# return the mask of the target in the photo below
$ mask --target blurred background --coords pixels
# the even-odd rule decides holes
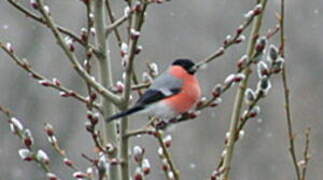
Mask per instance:
[[[188,57],[197,61],[207,56],[219,47],[227,34],[232,34],[240,23],[244,21],[243,14],[253,7],[255,0],[234,1],[220,0],[189,1],[185,0],[178,0],[158,5],[153,5],[149,7],[140,42],[144,49],[136,59],[136,72],[146,71],[145,62],[157,62],[162,72],[172,60],[179,57]],[[298,154],[302,156],[304,145],[304,130],[308,127],[312,128],[310,147],[311,157],[308,168],[308,180],[320,179],[323,165],[322,119],[323,95],[323,70],[322,52],[323,42],[323,0],[301,1],[286,1],[286,57],[289,83],[291,91],[291,104],[294,130],[296,134],[296,147]],[[0,50],[0,104],[12,109],[26,127],[30,128],[35,138],[35,147],[46,150],[52,159],[53,171],[64,179],[72,179],[72,171],[64,167],[61,160],[51,148],[43,131],[44,122],[49,122],[54,126],[58,139],[70,158],[78,163],[84,171],[90,164],[80,156],[82,152],[94,157],[92,140],[84,127],[86,108],[75,100],[70,98],[61,98],[57,91],[40,86],[10,60],[4,52]],[[267,179],[285,180],[295,178],[294,168],[288,150],[288,140],[281,77],[276,75],[272,79],[273,87],[267,98],[260,101],[261,113],[256,119],[250,120],[245,128],[245,137],[237,143],[232,165],[232,179],[246,180]],[[208,179],[215,168],[221,155],[225,134],[228,129],[236,88],[233,88],[223,96],[223,103],[215,109],[207,109],[195,120],[179,124],[168,132],[173,136],[173,145],[170,150],[177,166],[181,171],[182,179],[189,180]],[[55,77],[61,80],[64,85],[83,94],[86,94],[86,87],[70,65],[62,50],[57,46],[52,34],[43,26],[27,18],[3,0],[0,3],[0,41],[11,41],[17,54],[28,59],[35,70],[51,79]],[[23,162],[18,155],[18,150],[23,147],[21,141],[10,132],[5,116],[0,114],[0,179],[30,179],[39,180],[45,178],[44,173],[33,163]],[[223,82],[226,76],[235,71],[235,62],[245,52],[246,42],[229,49],[224,56],[209,64],[207,68],[199,73],[204,95],[209,96],[214,84]],[[47,2],[57,23],[70,29],[79,34],[80,28],[86,26],[85,6],[78,0],[56,0]],[[147,179],[165,179],[157,153],[157,142],[148,136],[131,139],[132,144],[144,146],[153,168],[152,173]],[[275,12],[279,12],[280,0],[272,0],[268,4],[262,29],[263,34],[276,25]],[[114,80],[121,80],[120,56],[114,36],[108,40],[112,43],[111,54],[113,62]],[[122,15],[126,3],[119,1],[112,4],[117,17]],[[131,128],[141,127],[146,120],[143,116],[135,116],[131,122]],[[84,59],[83,49],[77,46],[79,59]],[[277,35],[269,42],[277,45],[280,43]],[[256,78],[252,78],[250,86],[255,89]],[[22,1],[26,6],[30,8],[28,2]]]

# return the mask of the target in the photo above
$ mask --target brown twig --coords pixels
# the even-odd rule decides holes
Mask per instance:
[[[118,34],[119,34],[117,30],[118,27],[128,20],[129,17],[131,17],[131,12],[133,11],[130,11],[129,14],[126,14],[120,18],[112,22],[107,28],[105,34],[105,35],[107,38],[109,34],[113,31],[117,34]],[[118,41],[119,46],[122,45],[119,43]],[[117,39],[119,42],[119,39],[117,38]],[[105,1],[108,2],[108,0]],[[117,35],[115,36],[118,37],[118,36]],[[121,38],[120,41],[121,43]]]
[[[131,82],[133,77],[134,71],[133,67],[134,61],[136,54],[137,45],[141,30],[144,20],[146,9],[149,4],[141,2],[135,6],[139,9],[133,13],[129,19],[131,23],[129,34],[128,47],[127,57],[124,57],[126,62],[125,79],[124,81],[125,89],[123,93],[123,106],[120,110],[125,110],[129,104],[129,100],[131,91]],[[120,133],[121,141],[119,144],[119,149],[120,151],[119,158],[124,160],[126,162],[122,164],[121,171],[123,179],[128,178],[129,176],[128,152],[129,140],[125,135],[128,129],[128,118],[123,118],[120,122]]]
[[[110,3],[110,0],[105,0],[105,2],[108,14],[111,24],[113,24],[115,21],[115,17],[114,17]],[[118,27],[115,27],[113,30],[115,34],[116,38],[118,42],[118,46],[120,47],[122,43],[123,42],[120,34],[118,30]]]
[[[233,45],[235,44],[239,44],[242,40],[238,38],[241,38],[242,34],[247,28],[250,25],[254,18],[260,14],[261,14],[261,10],[255,8],[257,8],[256,6],[253,10],[258,12],[251,15],[251,16],[246,18],[246,19],[237,29],[234,36],[231,38],[224,41],[223,40],[223,45],[219,48],[212,54],[202,60],[195,65],[196,69],[197,69],[206,64],[223,55],[224,55],[226,49],[227,49]]]
[[[29,155],[21,155],[20,153],[20,157],[25,161],[29,162],[33,161],[37,163],[40,167],[46,174],[48,176],[54,176],[57,178],[55,174],[52,173],[49,164],[50,166],[50,160],[43,150],[33,148],[33,143],[31,139],[28,144],[27,142],[26,144],[26,137],[24,137],[24,133],[25,133],[27,129],[22,126],[21,121],[14,117],[12,111],[5,107],[0,105],[0,110],[8,119],[8,123],[12,126],[14,131],[13,133],[19,137],[19,138],[24,144],[27,150],[28,152],[29,150]],[[16,123],[19,123],[21,127],[19,128],[15,126],[18,124],[13,123],[13,119],[15,119]],[[28,135],[31,136],[31,135],[32,134]],[[42,151],[42,153],[39,152]]]
[[[160,145],[160,146],[162,149],[163,154],[169,166],[171,171],[174,175],[174,180],[179,180],[179,172],[176,168],[172,158],[171,157],[171,156],[164,142],[163,143],[163,138],[161,133],[157,131],[155,134],[155,136],[157,139]]]
[[[18,1],[12,0],[7,0],[9,3],[19,11],[23,13],[26,16],[46,26],[47,26],[46,22],[45,21],[43,18],[38,16],[26,8],[21,5]],[[85,47],[87,46],[91,48],[96,56],[100,55],[99,54],[92,44],[86,44],[79,36],[67,29],[61,26],[57,25],[57,29],[62,33],[70,37],[74,40],[80,44]]]
[[[91,75],[89,75],[79,62],[76,57],[76,56],[70,49],[64,41],[60,33],[57,28],[57,27],[52,18],[44,8],[44,5],[43,0],[36,0],[39,5],[39,10],[43,16],[48,26],[57,40],[57,41],[59,45],[65,53],[68,58],[73,66],[73,67],[77,72],[85,81],[89,83],[101,94],[112,102],[117,105],[119,105],[121,101],[120,98],[108,90],[94,79]]]
[[[284,92],[285,109],[286,115],[288,133],[289,141],[289,150],[294,166],[294,167],[296,174],[297,180],[301,180],[301,175],[299,167],[297,163],[297,159],[295,147],[294,142],[294,137],[292,124],[292,120],[290,108],[290,94],[289,96],[290,91],[288,87],[287,76],[286,67],[287,63],[286,63],[282,71],[282,80]],[[280,31],[280,44],[281,42],[280,49],[280,55],[285,58],[285,34],[284,27],[285,7],[285,1],[281,0],[281,8],[280,17],[279,21],[281,30]]]
[[[235,143],[235,136],[237,128],[239,122],[240,114],[242,108],[243,100],[246,88],[248,84],[248,79],[251,72],[249,68],[248,68],[243,71],[243,74],[245,74],[245,78],[240,84],[238,91],[237,91],[232,112],[231,121],[230,125],[228,142],[226,145],[226,150],[225,148],[226,153],[224,157],[223,166],[222,166],[225,170],[225,172],[220,176],[224,180],[228,180],[229,178],[229,174],[231,167],[231,160],[233,156],[234,147]],[[255,21],[253,22],[253,26],[250,34],[249,39],[247,51],[247,56],[252,57],[254,53],[255,49],[256,40],[255,38],[258,33],[259,35],[259,31],[262,23],[263,12],[260,15],[256,17]],[[263,0],[259,2],[261,4],[262,10],[263,11],[264,11],[267,1],[268,0]]]
[[[26,59],[21,59],[12,51],[6,47],[4,43],[0,42],[0,48],[4,50],[11,58],[16,64],[27,72],[28,72],[31,77],[37,80],[42,85],[46,87],[50,87],[55,89],[61,92],[61,95],[65,97],[72,97],[87,105],[89,102],[88,98],[85,97],[76,92],[65,87],[57,80],[54,82],[51,80],[40,74],[34,70]],[[102,111],[100,107],[97,103],[93,103],[93,107],[102,113]]]
[[[308,162],[310,159],[310,155],[309,151],[310,147],[310,138],[311,128],[307,128],[305,131],[305,146],[303,156],[304,160],[304,164],[301,166],[303,166],[302,169],[301,180],[305,180],[306,178],[306,174],[307,170]]]

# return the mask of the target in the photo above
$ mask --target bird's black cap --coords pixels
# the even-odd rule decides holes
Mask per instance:
[[[192,60],[186,59],[177,59],[171,64],[173,65],[177,65],[182,67],[190,74],[194,74],[196,72],[195,68],[193,68],[195,64]]]

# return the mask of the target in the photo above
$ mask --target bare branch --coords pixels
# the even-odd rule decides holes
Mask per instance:
[[[105,0],[107,10],[109,18],[111,22],[112,25],[115,21],[115,17],[114,17],[110,3],[110,0]],[[116,26],[113,30],[115,34],[116,38],[118,42],[118,46],[120,47],[122,43],[122,39],[117,27]]]
[[[219,48],[212,54],[205,58],[195,65],[196,70],[205,64],[206,64],[221,56],[226,52],[224,51],[233,45],[238,44],[243,41],[243,36],[242,34],[245,30],[250,25],[254,18],[262,13],[262,9],[258,9],[257,5],[253,10],[249,11],[251,12],[251,11],[255,12],[250,15],[252,16],[248,16],[246,19],[236,30],[234,37],[228,36],[230,38],[223,41],[223,45]]]
[[[28,17],[46,26],[48,26],[43,18],[38,16],[32,12],[30,11],[26,8],[19,4],[19,1],[10,0],[6,0],[19,11],[26,15]],[[96,56],[99,56],[99,54],[96,49],[95,49],[93,45],[89,44],[86,44],[80,37],[69,30],[61,26],[57,25],[57,30],[66,35],[71,37],[74,40],[80,44],[85,47],[87,46],[91,48]]]
[[[25,59],[20,59],[15,53],[10,51],[4,44],[5,43],[0,42],[0,48],[2,48],[11,58],[16,64],[27,72],[28,72],[31,77],[37,80],[38,80],[39,84],[40,84],[46,87],[50,87],[60,91],[60,95],[64,97],[72,97],[87,105],[89,104],[89,99],[79,94],[79,93],[69,89],[63,86],[60,81],[56,79],[50,80],[44,76],[40,74],[34,70],[32,68],[28,61]],[[97,103],[92,103],[93,107],[102,113],[102,111],[100,107]]]
[[[232,113],[230,126],[228,142],[226,146],[226,154],[224,158],[223,166],[222,166],[225,170],[225,172],[221,176],[223,180],[228,180],[229,178],[229,174],[231,166],[231,160],[233,155],[235,140],[235,136],[237,128],[239,121],[243,100],[245,92],[248,82],[248,78],[251,72],[250,72],[249,68],[245,70],[244,69],[243,74],[245,74],[245,78],[241,83],[236,94],[236,96]],[[258,15],[253,23],[253,25],[249,38],[247,53],[248,57],[252,57],[254,53],[256,41],[255,36],[260,33],[259,32],[261,26],[263,14]],[[262,10],[263,11],[264,11],[267,1],[268,0],[262,0],[259,5],[261,6]]]
[[[311,128],[307,128],[305,131],[305,146],[303,155],[304,161],[303,159],[304,163],[300,166],[302,166],[302,171],[301,180],[305,180],[306,179],[306,175],[309,159],[310,161],[310,151],[309,153],[310,145],[310,138]]]
[[[58,43],[64,51],[66,55],[70,61],[72,63],[73,67],[77,72],[85,81],[89,83],[101,94],[106,98],[112,101],[114,104],[119,105],[121,101],[120,98],[108,90],[99,83],[92,77],[94,76],[89,75],[86,71],[81,65],[78,61],[74,53],[70,51],[63,39],[61,35],[57,29],[57,27],[52,18],[44,8],[44,5],[43,0],[36,0],[39,4],[39,9],[41,13],[44,17],[47,24],[53,33]]]

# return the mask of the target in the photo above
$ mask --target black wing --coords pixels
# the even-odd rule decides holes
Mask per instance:
[[[155,89],[150,89],[145,92],[140,98],[137,102],[136,104],[145,106],[143,105],[151,104],[158,101],[168,97],[170,97],[177,94],[182,90],[178,88],[174,89],[171,89],[171,94],[166,95],[166,94],[159,90]]]

